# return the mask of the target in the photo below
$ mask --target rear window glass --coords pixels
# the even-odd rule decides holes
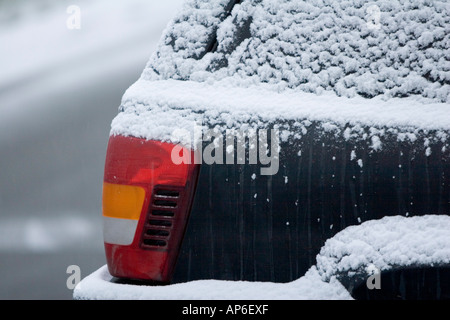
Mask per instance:
[[[317,0],[233,0],[188,0],[183,9],[169,25],[165,31],[157,50],[150,59],[141,77],[148,80],[169,79],[204,81],[229,80],[238,85],[268,83],[276,86],[320,94],[325,91],[335,92],[339,96],[353,97],[357,95],[367,98],[382,96],[386,98],[414,96],[450,103],[450,2],[435,0],[403,0],[375,1],[349,0],[345,1]]]

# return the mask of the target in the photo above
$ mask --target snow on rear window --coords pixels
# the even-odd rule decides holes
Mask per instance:
[[[339,96],[351,97],[358,96],[369,98],[380,96],[387,98],[396,97],[420,96],[442,102],[450,102],[450,2],[437,0],[397,0],[373,1],[351,0],[343,1],[321,0],[243,0],[227,12],[235,1],[225,0],[188,0],[183,10],[167,28],[157,51],[150,59],[142,75],[142,79],[149,80],[170,79],[204,81],[231,79],[235,84],[242,85],[265,83],[276,85],[281,89],[287,88],[320,94],[324,91],[333,91]]]

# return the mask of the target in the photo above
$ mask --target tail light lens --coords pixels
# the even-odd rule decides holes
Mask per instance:
[[[106,258],[109,271],[114,277],[155,281],[162,283],[170,282],[187,222],[198,176],[199,165],[173,162],[171,156],[174,144],[122,136],[111,136],[109,140],[105,165],[103,192],[103,230]],[[183,147],[182,152],[194,159],[194,152]]]

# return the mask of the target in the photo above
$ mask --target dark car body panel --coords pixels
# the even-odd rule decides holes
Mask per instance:
[[[386,133],[381,150],[374,150],[370,138],[363,140],[346,139],[335,132],[325,132],[320,122],[313,122],[300,140],[281,142],[280,167],[277,174],[265,176],[259,174],[261,165],[244,164],[240,165],[213,164],[201,166],[195,198],[182,248],[177,265],[174,281],[209,279],[289,282],[301,277],[315,262],[315,258],[326,240],[347,227],[369,220],[396,215],[409,216],[429,214],[448,214],[450,210],[450,152],[443,152],[445,143],[441,141],[434,144],[427,153],[424,147],[425,138],[419,133],[416,141],[399,141],[397,136]],[[352,151],[358,156],[353,160]]]

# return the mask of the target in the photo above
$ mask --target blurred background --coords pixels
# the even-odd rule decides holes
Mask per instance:
[[[103,168],[111,121],[117,113],[121,98],[126,89],[137,80],[168,22],[181,8],[183,0],[152,1],[148,0],[0,0],[0,299],[72,299],[72,291],[65,285],[68,278],[67,266],[79,265],[82,279],[105,264],[102,236],[101,205]]]

